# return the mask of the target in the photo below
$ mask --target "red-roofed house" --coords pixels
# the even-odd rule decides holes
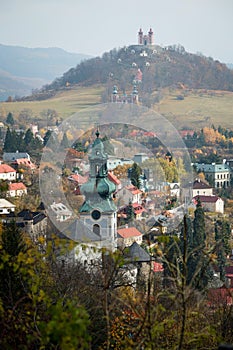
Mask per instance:
[[[12,181],[16,180],[16,170],[14,169],[10,166],[6,164],[0,164],[0,180],[5,180]]]
[[[195,196],[193,199],[193,202],[196,206],[197,202],[197,198],[199,197],[200,200],[204,209],[208,211],[222,213],[223,215],[224,211],[224,201],[219,197],[214,195],[210,196],[198,195],[200,196]]]
[[[131,245],[135,242],[136,242],[139,244],[143,243],[142,242],[142,234],[134,227],[127,227],[123,228],[119,228],[117,231],[117,246],[121,248],[130,246]]]
[[[21,167],[26,167],[32,170],[36,169],[36,165],[35,164],[31,162],[32,161],[26,158],[19,158],[21,159],[17,159],[11,164],[17,168],[15,169],[17,169]]]
[[[130,203],[128,202],[141,204],[142,202],[142,191],[136,187],[132,185],[127,185],[129,186],[125,186],[118,191],[116,195],[116,198],[121,200],[124,204],[128,204]]]
[[[9,188],[7,192],[7,197],[16,197],[24,195],[28,194],[27,193],[27,189],[25,185],[21,182],[17,182],[19,183],[11,183],[9,184]]]
[[[73,174],[68,177],[69,182],[70,181],[73,182],[75,187],[74,194],[79,195],[81,194],[81,191],[80,186],[84,184],[88,181],[88,177],[87,176],[83,176],[79,174]]]

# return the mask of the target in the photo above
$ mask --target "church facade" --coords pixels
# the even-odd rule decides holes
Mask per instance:
[[[92,146],[91,152],[89,156],[90,170],[89,181],[81,186],[81,193],[85,196],[85,200],[79,211],[80,217],[80,221],[91,231],[98,237],[101,242],[103,247],[109,248],[111,250],[115,250],[117,242],[117,209],[112,198],[113,194],[116,190],[115,184],[109,180],[108,175],[107,162],[108,156],[104,150],[104,145],[99,136],[99,131],[96,132],[96,138]]]

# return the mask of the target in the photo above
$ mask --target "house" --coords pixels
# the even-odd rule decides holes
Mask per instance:
[[[132,165],[133,163],[133,161],[131,159],[121,158],[113,156],[109,156],[109,157],[107,161],[107,167],[109,171],[113,170],[114,169],[118,166],[121,165],[119,166],[128,165]]]
[[[169,183],[169,185],[170,195],[174,197],[178,197],[176,198],[180,197],[180,183],[175,183],[175,182],[173,183]]]
[[[127,219],[128,213],[130,212],[130,208],[131,209],[134,215],[134,217],[136,220],[140,220],[142,217],[142,213],[144,213],[146,211],[144,207],[141,204],[137,203],[131,203],[127,205],[125,205],[123,206],[118,209],[118,214],[117,212],[118,218]],[[132,206],[132,209],[129,207]]]
[[[224,201],[219,197],[214,195],[210,196],[198,195],[200,196],[196,196],[193,198],[193,202],[196,206],[197,200],[199,198],[202,204],[203,208],[207,211],[219,213],[224,213]]]
[[[197,179],[191,184],[192,183],[183,186],[182,193],[182,195],[183,199],[188,198],[190,199],[194,197],[199,195],[208,196],[212,196],[213,194],[213,187],[210,186],[210,185],[203,181],[199,179]]]
[[[129,204],[130,203],[128,202],[141,204],[142,202],[142,191],[136,187],[132,185],[128,185],[121,188],[116,194],[116,198],[120,200],[125,204]]]
[[[10,166],[6,164],[0,164],[0,180],[2,180],[15,181],[16,179],[16,170],[14,169]]]
[[[75,186],[74,192],[75,194],[80,195],[81,193],[81,186],[88,181],[88,177],[87,176],[83,176],[79,174],[71,174],[68,178],[68,179],[72,184],[73,182],[74,188]]]
[[[35,170],[36,169],[36,165],[33,163],[27,158],[22,158],[14,160],[11,164],[16,168],[14,169],[18,169],[22,167],[25,167],[31,170]]]
[[[133,158],[134,162],[137,163],[141,164],[142,163],[146,160],[150,158],[149,157],[146,153],[137,153],[139,154],[135,154]]]
[[[16,160],[17,159],[26,159],[30,160],[30,155],[28,153],[24,152],[20,152],[16,151],[17,152],[4,152],[3,155],[3,161],[8,162],[12,162]]]
[[[219,164],[214,164],[216,163],[208,164],[204,164],[194,163],[193,165],[197,172],[203,172],[205,175],[206,180],[210,183],[216,188],[226,188],[230,186],[231,174],[231,169],[229,165],[224,162],[225,163]]]
[[[142,234],[134,227],[124,227],[126,228],[121,228],[117,229],[117,246],[121,248],[130,246],[131,245],[135,242],[139,244],[139,246],[142,242]]]
[[[49,211],[51,215],[55,218],[56,221],[62,222],[67,220],[71,218],[72,216],[72,211],[67,208],[63,203],[52,203],[54,204],[50,205]]]
[[[6,194],[7,197],[19,197],[27,194],[27,189],[25,185],[21,182],[17,182],[19,183],[10,183],[9,186],[8,190]]]
[[[8,214],[14,212],[16,206],[7,200],[5,199],[0,199],[0,215]]]
[[[25,209],[18,213],[16,217],[16,221],[17,225],[28,233],[30,234],[31,238],[35,241],[41,236],[45,236],[47,231],[47,216],[42,212],[38,211],[34,212],[30,210],[26,209]]]

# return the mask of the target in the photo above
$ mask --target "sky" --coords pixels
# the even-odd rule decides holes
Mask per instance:
[[[200,52],[206,56],[227,63],[233,63],[233,46],[232,42],[233,28],[233,0],[119,0],[0,0],[0,44],[29,47],[60,47],[67,51],[86,54],[94,56],[99,56],[112,49],[130,45],[137,44],[137,33],[140,27],[146,34],[152,28],[154,32],[155,44],[166,46],[180,43],[188,52],[195,53]]]

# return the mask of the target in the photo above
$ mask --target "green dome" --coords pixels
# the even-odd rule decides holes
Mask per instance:
[[[116,191],[116,187],[114,183],[112,182],[107,178],[101,178],[97,185],[97,190],[98,194],[102,197],[108,197],[113,193]]]

